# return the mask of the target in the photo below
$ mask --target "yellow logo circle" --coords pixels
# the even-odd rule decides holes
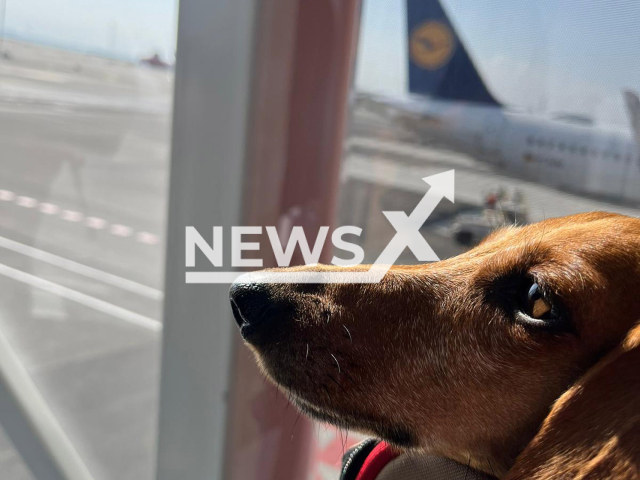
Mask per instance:
[[[418,66],[425,69],[435,70],[443,66],[450,58],[454,49],[454,39],[450,29],[445,24],[434,21],[428,21],[418,26],[412,31],[410,45],[410,55],[413,62]]]

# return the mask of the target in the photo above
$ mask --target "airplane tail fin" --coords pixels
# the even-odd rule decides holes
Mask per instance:
[[[627,89],[623,93],[628,112],[631,125],[636,141],[640,144],[640,99],[636,93]]]
[[[488,90],[441,5],[439,0],[406,0],[407,4],[409,66],[409,92],[443,99],[463,101],[500,106],[500,104]]]

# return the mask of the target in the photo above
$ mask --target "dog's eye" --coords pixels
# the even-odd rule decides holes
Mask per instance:
[[[541,289],[537,283],[535,283],[530,286],[528,293],[527,304],[527,314],[531,317],[535,319],[541,319],[543,316],[551,311],[551,307],[545,300],[542,295]]]
[[[487,291],[487,300],[502,309],[506,315],[519,324],[535,327],[539,329],[568,332],[575,332],[570,319],[569,313],[559,297],[555,294],[550,293],[549,286],[537,281],[535,277],[526,274],[509,276],[494,282],[491,289]]]
[[[558,314],[552,303],[546,298],[539,284],[535,282],[529,284],[524,296],[517,307],[515,314],[517,320],[522,323],[539,327],[558,327],[562,323],[562,319]]]

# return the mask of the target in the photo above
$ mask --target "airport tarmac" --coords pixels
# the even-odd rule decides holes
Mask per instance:
[[[168,177],[172,74],[167,70],[154,70],[111,60],[7,41],[10,60],[0,60],[0,330],[10,341],[97,480],[152,480],[155,462],[164,253]],[[411,195],[407,208],[428,189],[421,177],[456,168],[456,197],[462,202],[481,206],[486,192],[501,186],[522,189],[533,221],[558,215],[601,209],[636,215],[639,209],[584,198],[505,176],[472,158],[439,149],[409,143],[413,136],[367,112],[355,112],[346,146],[342,179],[346,188],[355,180],[376,190],[363,192],[364,207],[375,205],[370,198],[383,198],[387,190]],[[2,480],[24,480],[32,478],[8,441],[0,433],[0,469]],[[450,217],[422,231],[442,258],[465,249],[452,241],[446,230]],[[376,235],[379,223],[367,220],[362,212],[362,223],[370,226],[369,238],[394,234],[387,224],[383,235]],[[341,202],[341,219],[355,207],[348,201]],[[336,471],[324,469],[329,480]]]
[[[96,479],[151,479],[154,473],[159,371],[165,216],[167,194],[172,72],[153,70],[111,60],[13,42],[4,43],[12,58],[0,62],[0,326]],[[0,470],[3,480],[19,480],[32,478],[19,457],[3,435],[0,439]]]

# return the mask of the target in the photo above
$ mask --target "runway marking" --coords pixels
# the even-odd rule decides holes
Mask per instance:
[[[7,249],[12,251],[66,270],[116,287],[155,300],[161,300],[164,296],[163,292],[143,284],[73,261],[22,243],[0,236],[0,247]]]
[[[85,222],[88,227],[98,230],[104,229],[106,226],[108,222],[105,220],[101,218],[95,217],[87,217]]]
[[[113,224],[110,228],[110,232],[114,235],[123,237],[127,237],[131,236],[133,232],[133,228],[123,225],[117,224]]]
[[[33,208],[37,206],[38,202],[37,200],[31,197],[25,196],[19,196],[15,199],[15,203],[19,206],[27,208]]]
[[[84,217],[84,215],[79,212],[71,210],[63,210],[60,215],[60,217],[64,220],[72,222],[80,222]]]
[[[91,216],[85,217],[84,213],[74,210],[62,209],[57,205],[46,202],[40,202],[36,199],[28,196],[18,195],[12,191],[4,189],[0,189],[0,201],[4,201],[13,202],[17,205],[26,208],[34,208],[39,206],[39,211],[44,214],[53,216],[58,215],[63,220],[75,223],[84,222],[87,227],[97,230],[102,230],[108,227],[108,232],[113,235],[124,238],[133,237],[136,242],[146,245],[157,245],[161,242],[158,235],[144,231],[137,232],[131,227],[125,225],[112,223],[102,218]]]
[[[77,291],[50,281],[8,266],[0,263],[0,274],[12,279],[40,289],[75,302],[82,305],[100,312],[107,314],[134,325],[156,332],[160,332],[163,327],[159,321]]]
[[[157,244],[159,241],[159,239],[157,235],[149,233],[150,232],[139,232],[136,236],[136,240],[142,243],[153,245]]]
[[[50,203],[41,203],[40,206],[40,211],[45,214],[50,215],[54,215],[58,213],[60,209],[58,206]]]
[[[0,200],[5,201],[13,201],[15,197],[15,193],[11,191],[0,189]]]

